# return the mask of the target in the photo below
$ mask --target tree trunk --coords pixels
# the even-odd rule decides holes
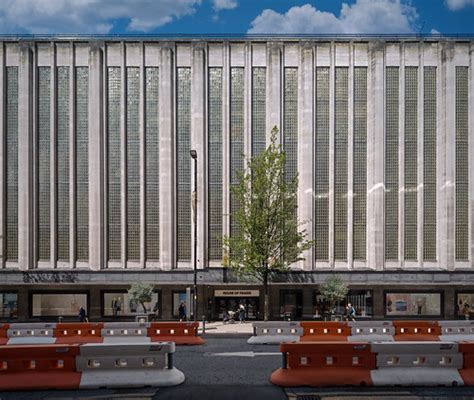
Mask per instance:
[[[265,275],[263,280],[264,298],[264,321],[268,321],[269,315],[269,303],[268,284],[268,277],[269,276]]]
[[[145,303],[143,302],[141,302],[141,304],[143,308],[144,313],[146,314],[146,310]]]

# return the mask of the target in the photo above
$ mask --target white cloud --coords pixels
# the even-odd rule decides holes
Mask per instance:
[[[433,35],[440,35],[441,33],[437,30],[433,28],[430,33]]]
[[[265,10],[251,22],[249,33],[268,33],[307,34],[317,33],[340,34],[375,33],[410,33],[414,31],[413,25],[418,16],[415,8],[398,0],[357,0],[355,4],[349,5],[343,2],[339,17],[329,12],[321,11],[309,4],[290,8],[286,13],[282,14],[270,9]]]
[[[474,6],[474,0],[445,0],[445,4],[447,5],[450,10],[455,11],[462,9],[469,6]]]
[[[125,20],[127,29],[131,31],[139,31],[146,32],[169,23],[175,19],[194,13],[201,0],[66,0],[0,0],[1,5],[0,12],[0,29],[2,33],[16,33],[20,32],[37,33],[109,33],[118,19]]]
[[[228,10],[236,8],[238,5],[238,1],[236,0],[213,0],[213,9],[217,12],[218,12],[222,10]]]

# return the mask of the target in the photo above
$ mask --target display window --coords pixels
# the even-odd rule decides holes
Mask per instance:
[[[219,319],[224,319],[224,317],[230,313],[236,313],[238,310],[241,304],[245,306],[245,319],[258,319],[259,315],[259,297],[218,297],[215,299],[216,305],[216,314]]]
[[[474,292],[463,292],[465,293],[459,292],[456,296],[456,304],[455,311],[457,316],[463,318],[469,319],[474,313]]]
[[[67,317],[78,316],[81,307],[88,311],[88,292],[44,292],[38,293],[31,293],[31,317]]]
[[[438,317],[442,316],[442,292],[385,292],[385,315],[388,317]]]
[[[173,291],[172,297],[173,301],[173,317],[179,318],[179,308],[182,303],[185,307],[185,311],[187,315],[189,315],[190,320],[193,315],[193,308],[194,310],[193,303],[194,305],[193,291],[190,291],[189,296],[189,305],[187,301],[188,297],[186,290],[182,291]]]
[[[302,290],[280,290],[280,317],[287,319],[300,319],[302,316],[303,301]]]
[[[373,317],[373,290],[362,290],[350,289],[344,300],[336,303],[334,310],[331,310],[330,303],[324,299],[324,297],[317,291],[315,292],[313,300],[313,318],[329,319],[333,315],[340,316],[337,318],[342,319],[346,313],[346,307],[348,303],[351,303],[356,312],[356,317],[369,318]]]
[[[131,299],[127,292],[128,291],[104,291],[102,294],[102,315],[105,317],[127,317],[146,314],[148,315],[153,314],[158,318],[160,318],[162,309],[160,300],[161,296],[159,291],[154,291],[151,301],[140,304]]]
[[[17,292],[0,292],[0,319],[16,319],[18,316],[18,296]]]

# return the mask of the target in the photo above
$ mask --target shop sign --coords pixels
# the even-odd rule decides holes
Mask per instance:
[[[215,290],[214,295],[216,297],[259,297],[260,295],[259,290]]]

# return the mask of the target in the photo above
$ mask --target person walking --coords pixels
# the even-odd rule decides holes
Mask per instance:
[[[79,322],[87,322],[86,312],[84,308],[81,306],[79,310],[78,318],[79,316]]]
[[[179,318],[181,323],[184,320],[186,320],[186,306],[184,302],[181,302],[179,307],[178,310]]]
[[[347,320],[350,321],[356,321],[355,316],[356,316],[356,312],[354,307],[353,307],[351,303],[348,303],[346,308],[347,312]]]
[[[242,304],[240,304],[239,309],[239,322],[241,325],[244,321],[245,323],[245,306]]]

